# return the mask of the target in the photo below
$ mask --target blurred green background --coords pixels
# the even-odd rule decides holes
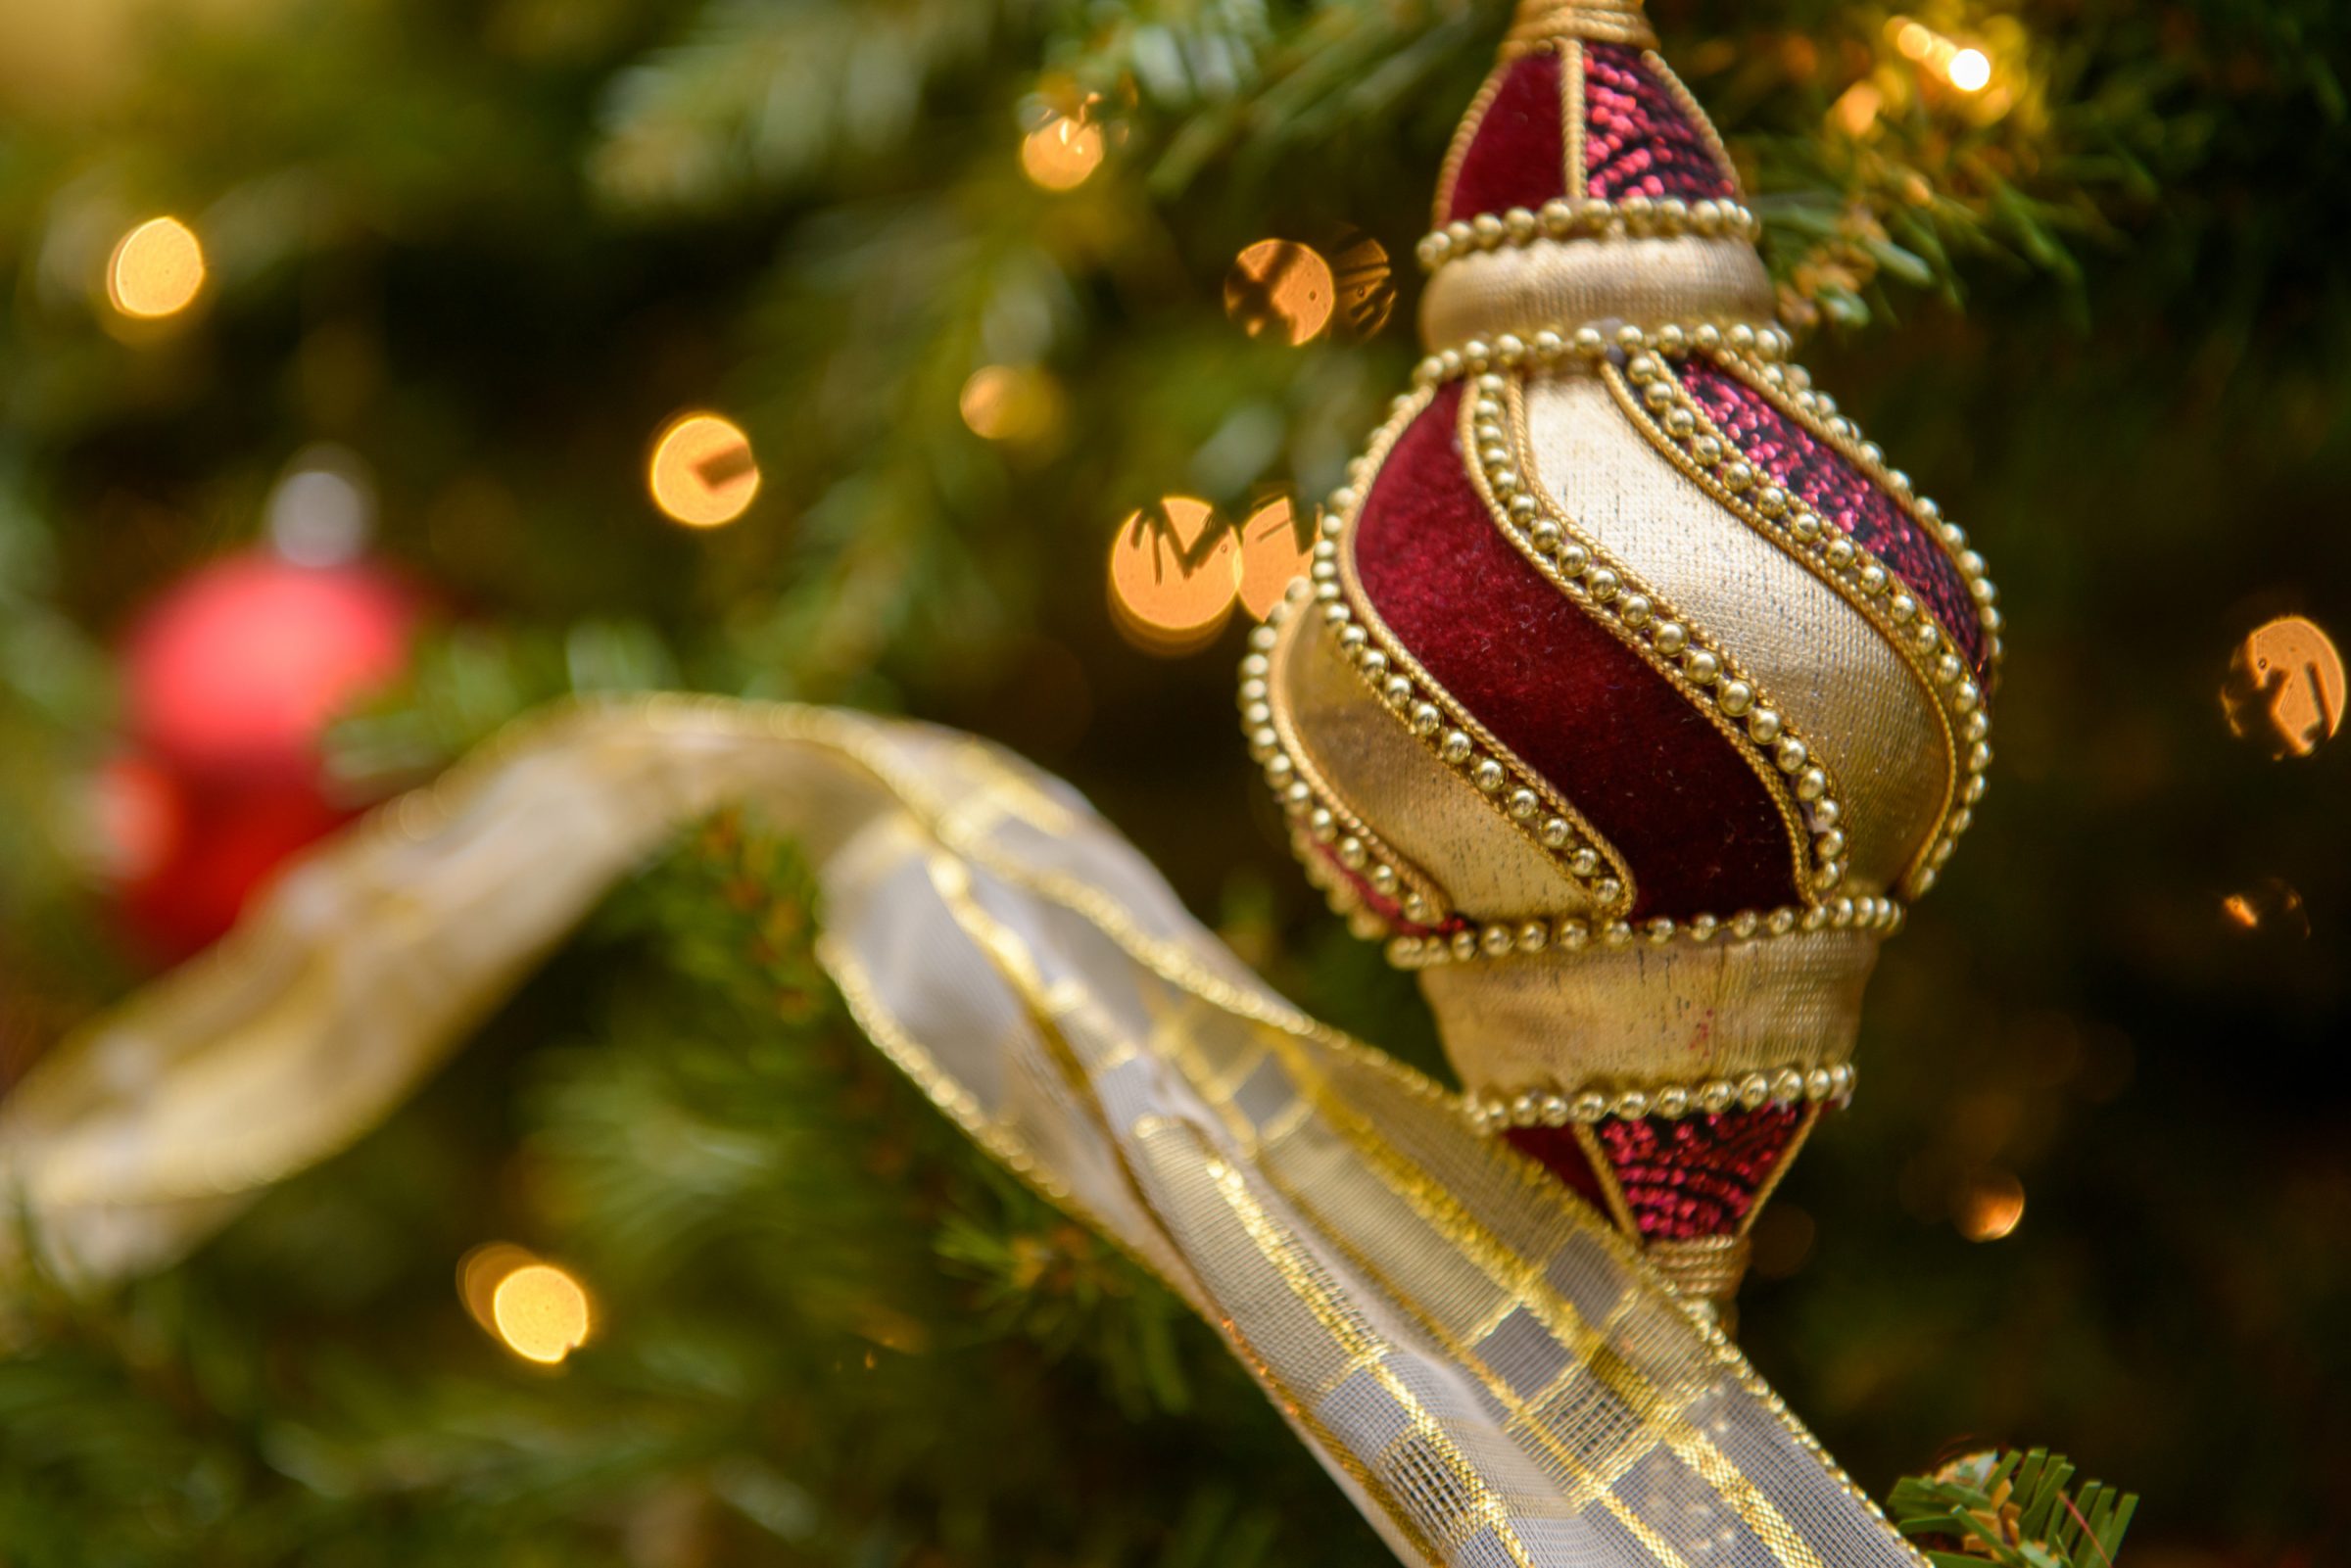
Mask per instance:
[[[567,690],[684,687],[900,710],[987,733],[1075,781],[1252,960],[1317,1012],[1434,1067],[1413,987],[1337,928],[1291,869],[1231,720],[1243,609],[1196,652],[1151,648],[1107,599],[1113,546],[1174,560],[1163,497],[1200,497],[1223,527],[1328,489],[1414,361],[1415,247],[1443,147],[1508,19],[1490,0],[0,0],[0,1083],[190,940],[289,838],[422,777],[533,702]],[[1973,1446],[2045,1442],[2147,1497],[2126,1557],[2148,1566],[2324,1564],[2351,1550],[2351,1173],[2340,1128],[2351,832],[2339,676],[2252,690],[2246,639],[2287,616],[2297,661],[2351,622],[2349,14],[2325,0],[1655,3],[1658,30],[1743,162],[1803,360],[1987,553],[2009,620],[1992,793],[1944,882],[1887,952],[1871,995],[1857,1106],[1815,1139],[1769,1214],[1740,1334],[1756,1362],[1869,1488]],[[787,849],[721,823],[627,892],[391,1127],[274,1196],[187,1267],[93,1301],[56,1292],[12,1316],[0,1378],[0,1562],[1289,1563],[1374,1561],[1380,1550],[1205,1333],[1118,1259],[989,1172],[857,1046],[805,959],[807,911]],[[269,574],[282,555],[344,561],[320,668],[390,638],[405,672],[318,744],[200,769],[153,739],[152,711],[252,603],[224,592],[190,642],[126,641],[222,557]],[[599,1340],[554,1377],[526,1368],[473,1326],[452,1279],[468,1248],[502,1239],[570,1260],[600,1303]],[[716,409],[748,440],[758,493],[725,527],[680,527],[648,495],[648,451],[675,414]],[[202,245],[203,283],[184,307],[142,320],[117,244],[168,214]],[[1234,259],[1269,238],[1329,258],[1341,303],[1327,324],[1266,309]],[[1905,23],[1988,55],[1991,82],[1963,93],[1903,46]],[[741,453],[691,482],[742,499]],[[750,911],[719,895],[747,877],[780,890]]]

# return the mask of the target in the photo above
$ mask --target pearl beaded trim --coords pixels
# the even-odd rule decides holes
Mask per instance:
[[[1307,759],[1292,754],[1274,722],[1270,685],[1271,657],[1281,626],[1303,594],[1304,581],[1291,584],[1291,596],[1276,604],[1265,624],[1251,631],[1238,692],[1244,736],[1276,800],[1293,824],[1293,832],[1311,843],[1328,845],[1341,866],[1361,876],[1375,894],[1394,903],[1415,925],[1434,925],[1446,919],[1445,900],[1433,881],[1390,848],[1337,795]],[[1293,840],[1303,866],[1328,896],[1335,912],[1351,917],[1367,915],[1377,927],[1356,930],[1359,935],[1374,938],[1388,930],[1388,922],[1364,907],[1346,879],[1335,876],[1318,854]]]
[[[1576,1091],[1529,1091],[1511,1096],[1470,1094],[1463,1103],[1472,1121],[1483,1130],[1496,1131],[1516,1127],[1558,1127],[1595,1124],[1607,1119],[1637,1120],[1653,1116],[1675,1119],[1694,1114],[1717,1115],[1735,1109],[1755,1110],[1770,1104],[1841,1102],[1850,1098],[1855,1081],[1854,1069],[1848,1062],[1829,1067],[1798,1067],[1649,1089],[1627,1089],[1610,1094],[1595,1089]]]
[[[1766,912],[1745,911],[1727,918],[1704,914],[1678,921],[1662,917],[1636,924],[1625,921],[1592,922],[1574,918],[1494,922],[1443,935],[1402,935],[1391,938],[1384,949],[1388,961],[1399,969],[1414,971],[1461,963],[1537,954],[1553,947],[1571,952],[1593,947],[1619,949],[1640,945],[1659,947],[1678,941],[1705,944],[1718,939],[1734,943],[1847,930],[1892,934],[1906,919],[1903,907],[1887,897],[1842,897],[1805,908],[1783,907]]]
[[[1929,890],[1972,820],[1991,756],[1982,690],[1934,616],[1874,555],[1762,474],[1696,403],[1668,364],[1696,347],[1684,341],[1631,354],[1622,369],[1604,363],[1602,374],[1637,425],[1711,497],[1804,562],[1860,611],[1904,659],[1939,701],[1939,718],[1950,739],[1953,768],[1943,818],[1903,882],[1912,897]],[[1987,619],[1988,647],[1997,656],[1995,594],[1960,530],[1942,521],[1932,502],[1916,502],[1907,476],[1885,468],[1879,449],[1857,445],[1857,431],[1826,395],[1812,392],[1801,368],[1751,362],[1718,350],[1711,357],[1843,452],[1897,500],[1951,556]]]
[[[1496,522],[1523,555],[1583,610],[1638,653],[1747,755],[1792,833],[1798,889],[1809,904],[1838,885],[1846,877],[1847,844],[1839,786],[1829,770],[1733,656],[1563,515],[1550,496],[1528,477],[1533,467],[1516,385],[1497,372],[1485,372],[1466,401],[1463,445],[1473,455],[1478,481]]]
[[[1767,363],[1784,358],[1794,342],[1781,327],[1739,321],[1699,320],[1668,322],[1650,327],[1610,320],[1564,328],[1544,328],[1527,337],[1505,332],[1492,341],[1474,340],[1425,356],[1414,368],[1415,387],[1429,388],[1470,374],[1578,360],[1596,364],[1615,349],[1629,354],[1670,343],[1710,352],[1726,349]]]
[[[1700,236],[1754,241],[1762,226],[1752,212],[1735,201],[1703,200],[1693,203],[1674,198],[1652,198],[1636,195],[1615,203],[1602,198],[1555,198],[1536,210],[1519,207],[1448,223],[1426,235],[1415,248],[1422,268],[1432,271],[1449,261],[1468,255],[1576,237],[1622,238]]]
[[[1415,660],[1366,603],[1359,603],[1360,585],[1343,580],[1342,547],[1373,477],[1397,439],[1432,401],[1426,392],[1399,399],[1393,414],[1364,457],[1350,467],[1350,485],[1333,494],[1310,566],[1311,591],[1326,630],[1371,690],[1438,758],[1460,774],[1603,912],[1622,912],[1638,894],[1624,860],[1547,782],[1494,738]],[[1434,923],[1414,913],[1408,901],[1405,914],[1416,924]]]

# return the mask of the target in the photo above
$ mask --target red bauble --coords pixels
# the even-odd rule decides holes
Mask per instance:
[[[361,564],[312,569],[257,551],[207,566],[166,593],[138,619],[124,651],[128,717],[133,739],[175,769],[209,776],[299,765],[312,760],[324,723],[358,696],[391,682],[405,667],[416,611],[412,596],[387,575]]]
[[[120,913],[139,943],[164,960],[183,957],[221,935],[277,865],[353,816],[352,806],[329,797],[321,776],[320,737],[330,719],[404,671],[417,618],[416,598],[391,576],[360,564],[311,569],[257,551],[205,567],[166,593],[138,618],[125,644],[124,669],[131,753],[109,764],[96,782],[98,819],[118,862]]]

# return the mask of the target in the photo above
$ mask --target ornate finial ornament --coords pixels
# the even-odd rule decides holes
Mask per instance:
[[[1637,0],[1527,0],[1445,161],[1420,322],[1429,357],[1326,511],[1311,573],[1257,638],[1243,669],[1242,702],[1253,750],[1291,821],[1296,853],[1338,909],[1418,978],[1479,1117],[1638,1237],[1685,1293],[1722,1302],[1736,1289],[1755,1214],[1821,1115],[1848,1098],[1861,995],[1880,942],[1934,881],[1982,797],[2000,620],[1980,557],[1789,358],[1736,171],[1714,128],[1656,53]]]

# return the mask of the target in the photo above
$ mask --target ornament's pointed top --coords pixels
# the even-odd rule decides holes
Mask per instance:
[[[1644,13],[1643,0],[1520,0],[1514,22],[1503,47],[1506,57],[1537,49],[1555,40],[1575,39],[1627,44],[1647,48],[1655,48],[1657,40]]]

